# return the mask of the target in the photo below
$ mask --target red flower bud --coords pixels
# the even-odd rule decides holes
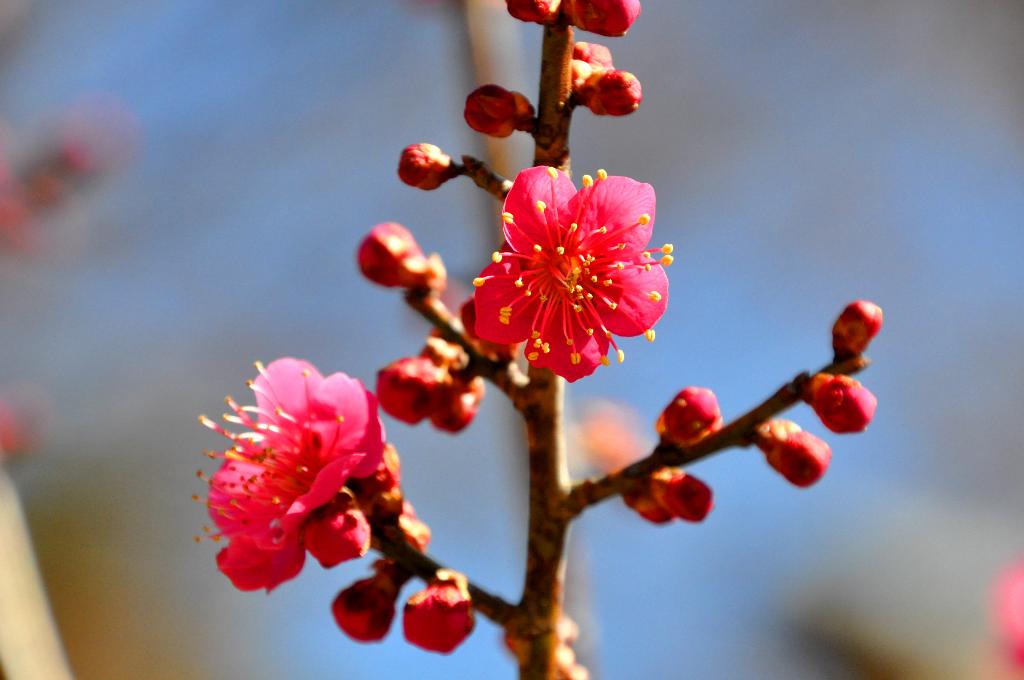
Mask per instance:
[[[426,258],[409,230],[397,223],[384,223],[375,226],[363,240],[357,252],[357,261],[361,271],[368,279],[382,286],[393,287],[443,289],[446,283],[446,272],[443,264],[437,255]]]
[[[398,169],[398,173],[401,180],[408,185],[425,190],[433,190],[458,174],[457,168],[453,166],[450,156],[446,155],[437,146],[426,143],[409,145],[402,152]]]
[[[757,445],[764,453],[769,464],[791,483],[799,487],[807,487],[815,483],[824,475],[831,459],[831,451],[827,443],[811,434],[800,430],[799,426],[792,422],[775,420],[762,425],[757,436]]]
[[[662,484],[655,486],[656,500],[675,517],[691,522],[698,522],[703,521],[713,508],[713,492],[705,483],[693,476],[681,471],[673,471],[671,477]]]
[[[623,500],[627,506],[634,510],[645,519],[655,524],[663,524],[672,520],[675,516],[660,502],[659,497],[663,495],[664,488],[670,478],[672,473],[669,468],[662,468],[649,477],[639,481],[633,488],[623,494]]]
[[[425,552],[431,539],[431,531],[429,527],[417,517],[414,508],[411,503],[405,500],[398,522],[399,528],[402,532],[407,543],[421,552]]]
[[[465,576],[447,570],[440,570],[436,579],[429,583],[426,589],[415,594],[406,603],[403,616],[403,628],[406,638],[409,642],[426,650],[448,654],[463,642],[473,629],[475,621]]]
[[[566,0],[564,11],[574,25],[584,30],[606,36],[620,36],[626,33],[641,12],[641,5],[639,0]]]
[[[622,116],[633,112],[638,108],[643,98],[641,85],[638,79],[631,73],[620,70],[612,70],[606,72],[599,77],[594,90],[587,100],[587,104],[593,113],[600,115]]]
[[[406,357],[393,362],[378,372],[376,391],[381,408],[391,416],[410,424],[416,424],[432,413],[438,404],[441,377],[443,372],[427,357]]]
[[[332,603],[332,612],[339,628],[350,637],[361,642],[373,642],[382,640],[388,632],[396,612],[395,604],[399,590],[398,584],[384,571],[372,577],[358,581],[340,592]]]
[[[428,337],[420,356],[427,358],[437,367],[446,371],[464,369],[468,362],[468,357],[462,347],[443,339],[435,328],[432,335]]]
[[[721,428],[722,424],[721,413],[714,393],[710,389],[699,387],[687,387],[678,393],[661,414],[656,424],[657,430],[664,440],[683,445],[690,444]]]
[[[544,24],[553,24],[558,18],[561,0],[507,0],[507,8],[510,15],[522,21]]]
[[[601,67],[605,69],[613,69],[613,62],[611,52],[606,46],[600,44],[589,42],[578,42],[574,44],[572,59],[579,60],[587,63],[592,66]]]
[[[465,105],[464,116],[467,123],[471,128],[479,132],[496,137],[507,137],[517,130],[531,132],[534,128],[534,108],[525,95],[505,89],[497,85],[489,84],[476,89],[468,95]]]
[[[817,374],[811,381],[807,390],[808,401],[812,406],[824,425],[830,430],[837,433],[852,433],[864,431],[872,419],[877,405],[877,398],[857,380],[845,375]]]
[[[304,539],[305,545],[310,554],[319,561],[323,567],[330,568],[342,562],[361,557],[369,550],[371,538],[371,528],[365,516],[352,500],[348,498],[347,502],[334,503],[319,511],[315,512],[305,524]]]
[[[459,432],[470,424],[478,411],[485,392],[485,385],[481,377],[476,377],[466,383],[460,379],[454,380],[452,384],[443,389],[439,394],[437,409],[430,414],[431,423],[437,428],[452,433]]]
[[[836,360],[853,357],[863,353],[867,348],[871,341],[879,332],[883,324],[883,310],[873,303],[865,300],[858,300],[847,306],[838,318],[833,327],[833,344]]]

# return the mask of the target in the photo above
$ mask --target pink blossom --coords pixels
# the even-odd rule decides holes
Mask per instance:
[[[650,185],[599,171],[596,180],[585,175],[579,192],[565,174],[553,168],[540,166],[523,170],[516,178],[503,206],[505,247],[492,255],[493,262],[474,280],[477,318],[475,333],[485,340],[508,344],[528,341],[524,353],[533,366],[548,368],[572,382],[593,372],[599,364],[609,364],[607,353],[611,345],[620,363],[624,358],[612,335],[655,337],[652,328],[665,311],[668,298],[668,282],[663,267],[672,263],[672,245],[648,249],[655,216],[655,193]],[[652,253],[664,253],[660,260],[653,259]]]
[[[320,514],[310,515],[335,500],[348,478],[372,476],[383,457],[384,435],[375,397],[358,381],[338,372],[324,378],[311,363],[291,358],[281,358],[264,367],[258,363],[259,375],[251,384],[258,405],[242,407],[229,397],[225,400],[234,413],[224,419],[247,429],[234,434],[204,416],[200,422],[233,441],[231,449],[210,455],[225,461],[209,481],[208,510],[219,531],[214,537],[230,541],[217,557],[218,568],[241,590],[271,589],[300,572],[305,556],[303,534],[309,521],[316,522]]]

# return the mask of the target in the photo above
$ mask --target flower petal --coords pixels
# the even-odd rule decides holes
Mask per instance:
[[[569,210],[583,232],[591,234],[590,239],[583,242],[586,247],[601,250],[597,245],[606,243],[610,246],[620,243],[627,244],[626,250],[635,252],[646,247],[650,240],[656,213],[656,197],[652,186],[627,177],[610,176],[603,180],[597,179],[592,187],[582,189],[569,205]],[[607,234],[595,233],[602,227],[607,227]],[[649,219],[640,219],[645,214]]]
[[[219,570],[226,575],[239,590],[248,591],[264,588],[269,592],[283,582],[295,577],[301,571],[305,557],[305,552],[296,539],[276,549],[266,549],[259,547],[251,538],[244,536],[239,536],[232,539],[228,546],[218,553],[216,559]]]
[[[591,327],[587,311],[578,314],[565,304],[560,311],[561,318],[553,318],[542,333],[542,339],[547,342],[548,353],[528,345],[526,351],[528,359],[532,356],[536,357],[530,364],[542,368],[548,368],[568,381],[573,382],[594,372],[607,352],[609,344],[608,339],[600,332],[589,335],[586,328]],[[566,334],[573,341],[570,346],[566,341]]]
[[[662,266],[653,262],[650,271],[646,271],[642,266],[630,266],[620,274],[610,295],[617,304],[616,310],[605,308],[601,311],[602,321],[612,333],[622,336],[636,336],[653,327],[666,310],[668,299],[668,279]]]
[[[356,456],[352,471],[352,475],[361,477],[372,473],[378,465],[383,454],[384,442],[384,430],[378,414],[376,397],[366,390],[360,381],[339,372],[328,376],[311,396],[310,414],[315,420],[312,426],[320,434],[322,443],[321,460],[325,465],[339,456]]]
[[[504,203],[504,212],[512,214],[512,222],[504,224],[505,238],[516,252],[530,252],[535,244],[553,248],[557,245],[559,224],[570,222],[568,205],[577,192],[571,180],[560,170],[553,179],[547,166],[538,166],[523,170],[516,177]],[[538,201],[542,201],[546,206],[543,214],[538,208]]]
[[[510,344],[523,341],[530,336],[533,321],[539,302],[539,296],[528,296],[524,294],[525,288],[516,287],[515,282],[520,273],[516,262],[510,258],[500,263],[490,265],[481,272],[480,277],[486,279],[483,285],[476,289],[474,294],[476,317],[475,333],[482,339],[498,343]]]
[[[309,396],[316,390],[323,378],[317,369],[309,362],[289,357],[274,360],[262,370],[253,383],[253,389],[256,394],[257,404],[261,411],[259,422],[281,424],[289,422],[276,414],[275,409],[279,407],[294,418],[301,421],[307,417],[309,406]]]
[[[359,459],[352,457],[344,457],[331,462],[318,473],[308,492],[293,501],[281,520],[281,528],[287,542],[289,536],[296,534],[299,527],[310,513],[329,502],[335,497],[347,480]]]

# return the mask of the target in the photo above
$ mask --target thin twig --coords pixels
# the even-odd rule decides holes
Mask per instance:
[[[395,535],[398,530],[385,528],[374,529],[373,547],[383,555],[414,575],[426,581],[436,577],[437,572],[446,568],[430,557],[420,552]],[[504,625],[515,614],[515,607],[498,596],[494,595],[474,584],[469,582],[468,587],[472,600],[474,609],[500,625]]]
[[[460,322],[436,295],[428,291],[412,289],[407,292],[406,300],[410,307],[416,311],[439,330],[444,339],[461,347],[469,357],[469,370],[475,374],[488,379],[508,395],[517,406],[522,399],[522,391],[528,383],[528,379],[513,362],[492,359],[482,354],[472,340],[465,333]]]
[[[470,155],[462,155],[462,174],[473,180],[475,184],[486,191],[499,200],[503,200],[511,188],[512,182],[499,174],[482,161]]]
[[[728,424],[720,430],[689,446],[682,446],[663,441],[645,458],[622,469],[601,477],[581,482],[574,486],[566,500],[564,511],[571,517],[580,514],[583,510],[608,498],[628,491],[636,482],[663,467],[687,465],[730,447],[750,445],[756,429],[760,424],[788,408],[800,400],[803,388],[811,376],[805,372],[798,375],[757,406]],[[824,366],[820,372],[851,375],[865,369],[871,362],[865,357],[860,356]]]

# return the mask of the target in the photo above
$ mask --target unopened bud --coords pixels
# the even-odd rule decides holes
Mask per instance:
[[[626,33],[641,12],[641,5],[639,0],[565,0],[564,10],[572,24],[586,31],[606,36],[620,36]]]
[[[525,95],[511,91],[494,84],[489,84],[478,88],[468,95],[465,105],[464,116],[467,123],[474,130],[495,137],[507,137],[517,130],[524,131],[532,131],[535,125],[534,108]]]
[[[336,502],[314,513],[304,524],[304,542],[308,551],[325,568],[329,568],[348,560],[359,558],[366,554],[370,547],[371,537],[370,525],[361,510],[352,500]]]
[[[515,18],[523,21],[544,24],[553,24],[558,18],[561,0],[506,0],[509,14]]]
[[[474,626],[474,614],[465,576],[447,570],[441,570],[425,589],[413,595],[406,603],[403,616],[403,628],[406,639],[411,643],[426,650],[447,654],[451,652],[467,638]]]
[[[580,42],[575,44],[571,63],[572,75],[572,87],[573,93],[578,103],[584,106],[590,106],[592,97],[602,76],[614,68],[611,54],[607,47],[594,43]]]
[[[396,612],[395,606],[400,586],[386,573],[379,573],[372,577],[358,581],[340,592],[332,603],[332,612],[339,628],[350,637],[361,642],[373,642],[382,640],[388,632]]]
[[[770,421],[760,427],[757,434],[757,446],[763,451],[770,466],[777,471],[791,483],[799,487],[807,487],[818,481],[824,474],[831,460],[831,451],[827,443],[812,434],[803,431],[794,423],[787,421]]]
[[[430,415],[431,423],[436,427],[445,431],[454,433],[460,431],[469,425],[476,416],[485,393],[485,383],[480,377],[474,377],[467,383],[460,379],[456,379],[439,393],[437,408]]]
[[[408,185],[425,190],[433,190],[458,174],[458,168],[452,164],[451,157],[443,153],[439,147],[428,143],[409,145],[402,152],[398,169],[398,173],[401,180]]]
[[[395,223],[383,223],[375,226],[363,240],[357,252],[357,261],[361,271],[368,279],[382,286],[443,290],[446,284],[446,272],[443,264],[437,255],[426,258],[410,232],[402,225]]]
[[[671,476],[671,470],[667,468],[662,468],[648,477],[638,481],[633,488],[623,494],[623,500],[627,506],[635,511],[646,520],[655,524],[663,524],[671,521],[675,516],[662,504],[658,498],[664,494],[664,488]]]
[[[847,306],[838,318],[833,327],[833,346],[836,359],[839,360],[859,355],[866,351],[871,341],[879,332],[883,324],[883,312],[881,308],[873,303],[865,300],[857,300]]]
[[[688,445],[721,428],[722,418],[717,399],[711,390],[701,387],[687,387],[678,393],[661,414],[656,424],[657,432],[666,440],[677,444]]]
[[[808,385],[806,392],[807,399],[824,425],[830,430],[836,433],[854,433],[864,431],[873,418],[877,404],[877,398],[858,381],[846,375],[833,375],[821,373],[814,376]]]
[[[427,357],[406,357],[393,362],[378,372],[376,392],[381,408],[391,416],[408,424],[418,423],[433,412],[438,404],[442,371]]]
[[[656,500],[675,517],[690,522],[699,522],[704,520],[713,508],[713,492],[706,484],[697,478],[683,471],[672,471],[671,475],[665,482],[655,486]]]
[[[600,115],[622,116],[633,112],[638,108],[643,98],[641,83],[632,73],[620,70],[610,70],[601,75],[597,80],[594,90],[587,100],[587,104],[593,113]]]

